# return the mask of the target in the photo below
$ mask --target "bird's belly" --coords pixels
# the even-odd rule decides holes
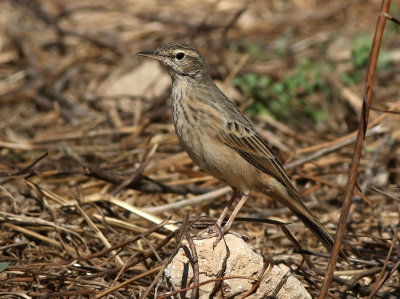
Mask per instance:
[[[212,136],[208,136],[204,134],[196,135],[192,134],[191,130],[182,129],[178,134],[183,147],[195,164],[197,164],[203,171],[208,173],[223,181],[232,187],[244,191],[248,191],[253,188],[254,183],[254,178],[259,175],[258,170],[239,155],[236,151],[217,140]]]

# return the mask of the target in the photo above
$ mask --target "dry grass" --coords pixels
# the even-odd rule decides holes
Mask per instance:
[[[171,122],[169,91],[170,79],[156,63],[140,60],[134,53],[154,48],[165,42],[177,40],[194,43],[206,57],[212,74],[227,94],[243,109],[252,105],[254,100],[233,78],[247,74],[267,75],[275,82],[281,82],[295,74],[304,59],[322,68],[320,75],[325,87],[308,92],[297,88],[295,96],[328,115],[316,124],[298,108],[291,117],[274,119],[262,114],[250,114],[257,128],[277,150],[311,209],[330,230],[335,231],[353,150],[363,90],[362,80],[345,84],[341,75],[348,73],[365,75],[365,66],[356,71],[351,54],[355,40],[363,34],[371,42],[379,5],[378,1],[248,1],[173,1],[81,1],[9,0],[0,2],[0,184],[0,294],[11,297],[100,297],[121,298],[160,295],[169,290],[167,282],[155,280],[165,263],[177,249],[179,238],[169,232],[181,227],[195,234],[199,224],[189,227],[200,215],[217,217],[227,199],[229,189],[194,166],[179,144]],[[332,295],[367,297],[373,287],[379,285],[376,296],[380,298],[400,297],[399,263],[399,240],[400,123],[398,115],[371,111],[370,128],[360,166],[359,188],[354,198],[345,239],[348,247],[354,247],[353,261],[338,264],[331,290]],[[249,235],[252,246],[277,264],[287,264],[313,295],[318,294],[328,261],[324,249],[291,213],[260,194],[254,193],[239,215],[259,219],[268,218],[291,224],[286,226],[303,247],[312,252],[313,267],[307,266],[283,232],[276,226],[249,220],[236,222],[233,229]],[[400,73],[399,30],[388,24],[381,55],[386,62],[377,72],[373,104],[380,109],[400,110]],[[399,15],[399,8],[393,3],[393,15]],[[182,226],[187,213],[190,217],[189,225]]]

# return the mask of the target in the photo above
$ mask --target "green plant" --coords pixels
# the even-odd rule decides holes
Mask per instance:
[[[278,119],[288,120],[297,116],[309,118],[314,122],[319,122],[325,119],[327,113],[317,105],[313,105],[308,98],[318,92],[330,93],[329,89],[326,83],[322,81],[321,70],[308,60],[303,60],[298,66],[293,74],[280,81],[273,81],[271,77],[265,75],[245,74],[234,79],[234,84],[246,94],[250,96],[254,99],[254,103],[248,107],[247,112],[251,114],[267,114]]]
[[[368,62],[372,44],[372,37],[365,34],[357,34],[353,39],[352,45],[351,56],[351,62],[354,68],[350,71],[341,75],[342,82],[347,85],[358,83],[362,81]],[[381,49],[377,66],[378,70],[385,68],[388,64],[388,56],[385,50]]]

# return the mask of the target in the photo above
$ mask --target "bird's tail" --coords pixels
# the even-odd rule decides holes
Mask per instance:
[[[296,194],[290,194],[284,190],[274,190],[273,195],[271,194],[272,198],[280,202],[286,206],[306,225],[330,252],[331,252],[334,243],[334,239],[330,233],[326,229],[323,225],[304,204]],[[342,250],[340,250],[339,255],[341,259],[347,260],[347,254]]]

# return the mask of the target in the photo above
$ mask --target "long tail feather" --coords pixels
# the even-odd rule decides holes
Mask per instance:
[[[272,198],[280,202],[289,208],[314,234],[331,253],[334,242],[334,238],[327,230],[324,226],[313,214],[304,204],[299,197],[294,194],[290,194],[284,190],[276,190],[275,188],[273,194],[269,194]],[[341,259],[347,260],[347,254],[342,250],[340,250],[339,255]]]

